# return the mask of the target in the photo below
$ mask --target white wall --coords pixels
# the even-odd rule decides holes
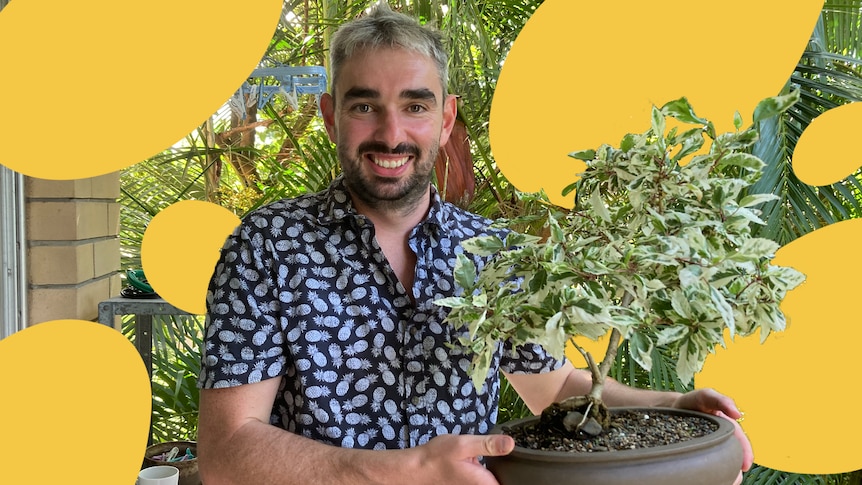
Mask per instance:
[[[23,176],[0,165],[0,338],[3,338],[19,330],[23,329],[26,321],[26,313],[25,296],[26,292],[25,263],[24,259],[26,255],[24,221],[24,185]]]

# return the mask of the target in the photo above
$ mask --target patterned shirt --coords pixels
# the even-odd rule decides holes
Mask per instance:
[[[209,287],[205,345],[199,386],[206,388],[230,387],[278,377],[281,381],[270,419],[271,424],[319,441],[347,448],[387,449],[417,446],[440,434],[486,434],[496,421],[500,369],[513,373],[539,373],[558,368],[562,364],[537,345],[514,348],[501,343],[483,388],[477,390],[468,374],[471,354],[457,343],[467,328],[454,328],[444,321],[448,309],[434,304],[435,300],[457,293],[452,273],[456,254],[464,252],[459,244],[467,238],[496,231],[488,228],[489,221],[442,201],[432,187],[432,204],[426,219],[411,231],[408,245],[417,256],[412,300],[397,278],[375,238],[372,221],[355,211],[340,177],[326,191],[270,204],[251,213],[227,240]]]

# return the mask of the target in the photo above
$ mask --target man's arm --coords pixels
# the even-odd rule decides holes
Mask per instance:
[[[200,396],[198,442],[199,464],[202,481],[208,485],[302,484],[339,485],[401,484],[405,483],[422,484],[457,483],[483,485],[498,485],[492,475],[477,461],[476,457],[508,454],[515,444],[508,436],[442,436],[432,439],[428,444],[407,450],[377,451],[345,449],[320,443],[270,425],[269,418],[280,380],[274,378],[257,383],[222,389],[201,389]]]
[[[547,373],[531,374],[513,374],[505,373],[506,377],[533,413],[538,414],[546,407],[552,403],[573,396],[586,395],[591,389],[591,374],[585,370],[576,369],[569,362],[565,362],[559,369]],[[611,378],[607,378],[604,387],[602,397],[607,406],[673,406],[675,401],[683,395],[679,393],[654,391],[634,388],[619,383]]]

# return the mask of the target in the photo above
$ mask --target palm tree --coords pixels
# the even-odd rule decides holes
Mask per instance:
[[[801,134],[820,113],[848,103],[862,101],[862,0],[827,0],[807,47],[784,90],[799,89],[802,100],[781,117],[768,120],[762,127],[762,137],[754,152],[768,164],[762,179],[751,190],[755,192],[776,194],[780,199],[765,206],[763,218],[768,223],[761,228],[760,235],[785,244],[798,237],[824,226],[862,215],[862,174],[859,170],[839,182],[827,186],[813,187],[802,182],[793,174],[790,161],[796,144]],[[745,477],[744,485],[779,484],[787,485],[820,484],[862,484],[862,470],[851,473],[832,475],[809,475],[791,474],[756,466]]]
[[[785,90],[800,89],[801,101],[781,118],[774,118],[762,126],[763,136],[754,153],[768,163],[768,169],[753,191],[774,193],[781,199],[764,207],[764,219],[768,224],[762,228],[761,235],[784,244],[802,235],[829,224],[860,215],[860,180],[858,172],[830,186],[812,187],[797,179],[791,169],[790,160],[800,135],[818,114],[841,105],[862,100],[862,65],[859,58],[862,35],[860,24],[862,4],[859,0],[827,0],[808,46],[786,86]]]

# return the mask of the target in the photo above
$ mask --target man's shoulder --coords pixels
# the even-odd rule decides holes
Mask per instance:
[[[276,220],[282,223],[293,221],[300,221],[315,220],[318,216],[325,202],[325,197],[324,192],[313,193],[305,194],[295,197],[281,199],[273,202],[268,203],[248,213],[243,219],[244,224],[256,225],[264,221],[270,222]]]
[[[467,237],[486,235],[494,235],[503,236],[510,231],[506,228],[495,226],[493,221],[486,217],[467,210],[449,202],[443,202],[444,208],[444,212],[447,216],[447,228],[459,232],[464,232]]]

